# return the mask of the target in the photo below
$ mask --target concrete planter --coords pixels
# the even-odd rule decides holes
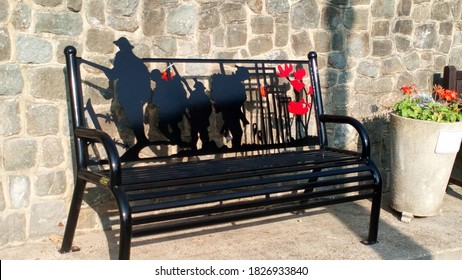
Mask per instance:
[[[462,122],[452,123],[440,123],[410,119],[391,114],[391,124],[390,128],[391,142],[391,172],[390,189],[391,199],[390,206],[402,214],[401,221],[410,222],[414,216],[424,217],[437,215],[441,213],[442,203],[455,159],[460,146],[460,142],[462,134]]]

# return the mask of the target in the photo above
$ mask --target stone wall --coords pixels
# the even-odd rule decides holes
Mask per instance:
[[[387,128],[387,113],[390,107],[400,96],[397,88],[406,83],[416,83],[420,89],[430,90],[434,73],[441,72],[445,65],[452,64],[462,69],[462,0],[239,0],[233,1],[215,0],[0,0],[0,247],[62,233],[72,190],[73,177],[69,134],[69,122],[63,71],[64,66],[63,49],[69,43],[78,47],[79,55],[108,64],[116,50],[112,42],[120,36],[126,36],[135,46],[135,52],[140,56],[266,58],[305,58],[308,51],[315,50],[319,53],[326,107],[329,112],[349,114],[363,120],[369,129],[373,142],[373,154],[387,180],[389,163]],[[93,208],[104,208],[101,202],[110,198],[109,194],[98,192],[94,193],[89,189],[79,225],[79,231],[104,226]],[[346,146],[356,145],[356,140],[346,128],[341,127],[330,131],[334,142]]]

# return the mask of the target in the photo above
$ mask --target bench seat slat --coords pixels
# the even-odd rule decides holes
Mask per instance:
[[[288,191],[294,188],[289,185],[284,187],[266,188],[254,190],[243,190],[242,187],[263,186],[270,184],[274,184],[282,182],[296,184],[294,181],[306,179],[306,174],[297,174],[293,175],[290,175],[284,178],[277,178],[269,180],[263,177],[260,181],[256,180],[249,182],[245,181],[239,182],[234,181],[230,183],[216,186],[212,186],[217,190],[231,190],[231,194],[227,193],[215,195],[208,193],[205,195],[190,199],[179,199],[163,203],[151,203],[140,206],[134,206],[132,210],[134,213],[158,210],[171,208],[189,206],[204,203],[210,203],[220,201],[236,199],[260,195],[266,195]],[[309,183],[305,180],[302,184],[298,184],[296,189],[311,188],[318,186],[332,186],[335,181],[324,180]],[[193,194],[198,192],[202,192],[202,188],[195,188],[183,192],[184,195],[189,194]],[[364,171],[364,168],[358,168],[347,173],[351,173]],[[357,176],[348,177],[355,182],[360,182]],[[343,173],[336,170],[332,175],[339,175]],[[373,176],[368,176],[363,179],[373,180]],[[343,182],[348,182],[347,178],[342,178]],[[341,183],[337,183],[338,186]]]
[[[286,168],[305,166],[305,168],[328,168],[330,163],[334,166],[339,163],[343,166],[343,162],[358,162],[358,156],[343,153],[328,151],[323,152],[319,151],[301,152],[251,157],[232,158],[224,160],[216,159],[204,161],[179,163],[170,165],[150,167],[140,167],[123,170],[123,185],[125,185],[127,191],[137,189],[136,184],[141,184],[145,182],[153,183],[160,182],[159,184],[164,186],[167,181],[177,181],[173,184],[178,184],[181,179],[202,181],[205,173],[206,177],[237,173],[240,175],[245,171],[250,173],[267,172],[268,170],[285,167]]]
[[[127,198],[131,201],[135,200],[159,198],[164,197],[212,191],[246,187],[260,185],[271,184],[299,180],[306,180],[324,177],[358,173],[359,172],[364,172],[369,170],[367,166],[350,166],[346,165],[342,168],[322,171],[309,170],[304,170],[300,168],[294,169],[285,169],[284,171],[272,170],[274,172],[264,174],[260,173],[252,175],[241,174],[236,174],[239,179],[230,176],[217,178],[213,176],[210,178],[204,178],[202,182],[195,182],[183,183],[182,185],[159,187],[157,187],[152,191],[147,192],[143,191],[135,193],[131,192],[128,193]],[[169,190],[170,187],[177,188],[174,190]]]
[[[360,176],[345,178],[336,178],[325,181],[312,182],[310,187],[307,187],[306,182],[294,182],[293,184],[275,187],[276,186],[271,187],[251,189],[244,191],[225,194],[211,195],[202,196],[198,198],[190,199],[180,204],[176,200],[172,202],[158,203],[156,208],[151,204],[147,204],[133,207],[133,213],[140,213],[184,207],[205,203],[223,202],[227,200],[232,200],[243,199],[251,197],[259,197],[263,196],[268,197],[271,195],[285,195],[290,192],[301,191],[312,193],[315,198],[326,194],[333,195],[333,192],[338,192],[345,193],[358,191],[354,187],[360,187],[364,189],[371,188],[371,182],[372,180],[370,176],[362,175]],[[356,183],[355,185],[344,188],[340,188],[335,191],[330,187],[334,185],[347,184],[350,183]],[[207,201],[203,201],[205,197]],[[328,188],[323,188],[327,186]]]
[[[285,174],[294,174],[298,173],[300,178],[304,179],[317,178],[321,178],[327,176],[332,176],[333,172],[328,172],[329,169],[336,168],[342,168],[342,170],[337,170],[335,174],[336,175],[352,173],[363,171],[368,171],[367,166],[362,169],[357,169],[358,163],[342,162],[343,163],[332,164],[318,167],[324,171],[318,171],[311,167],[302,166],[290,168],[273,168],[265,171],[251,172],[244,171],[240,172],[236,172],[231,175],[229,174],[205,176],[204,175],[196,180],[177,180],[166,182],[159,181],[154,186],[150,185],[144,185],[144,188],[138,185],[136,190],[124,187],[124,190],[128,193],[129,200],[146,199],[142,196],[136,194],[139,193],[146,193],[146,191],[156,192],[157,189],[162,190],[171,187],[183,187],[192,191],[190,192],[197,192],[196,188],[202,188],[198,191],[210,191],[214,189],[206,189],[213,185],[223,185],[224,182],[231,180],[238,182],[241,181],[245,181],[245,185],[239,185],[244,186],[257,184],[274,183],[278,181],[285,181],[281,177]],[[164,196],[175,195],[174,191],[153,196],[148,198],[158,198]],[[177,193],[178,196],[184,193]],[[306,175],[299,175],[302,173]]]

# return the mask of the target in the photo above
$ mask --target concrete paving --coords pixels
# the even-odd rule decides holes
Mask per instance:
[[[204,260],[335,260],[377,260],[436,259],[449,259],[462,260],[462,186],[450,185],[444,203],[442,214],[435,217],[417,218],[408,223],[400,222],[400,215],[388,207],[388,195],[384,194],[378,244],[367,246],[359,242],[367,237],[370,201],[363,201],[313,209],[302,215],[289,214],[254,220],[156,236],[148,238],[134,240],[131,255],[131,259],[160,260],[183,260],[187,259]],[[77,234],[73,243],[80,251],[64,254],[58,252],[61,240],[60,236],[52,236],[42,240],[0,250],[0,260],[12,260],[78,260],[117,259],[117,231],[93,231]]]

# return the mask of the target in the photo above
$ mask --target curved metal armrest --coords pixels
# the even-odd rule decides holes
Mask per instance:
[[[112,186],[120,186],[121,180],[121,164],[119,155],[115,144],[109,135],[101,130],[93,129],[79,127],[75,129],[75,137],[81,138],[81,139],[95,143],[100,143],[104,148],[107,155],[107,159],[109,163],[110,173],[110,181]]]
[[[371,149],[370,146],[370,139],[366,129],[361,122],[354,118],[348,116],[338,115],[328,115],[324,114],[319,116],[319,121],[326,123],[331,123],[348,124],[354,127],[360,136],[362,147],[361,158],[370,158]]]

